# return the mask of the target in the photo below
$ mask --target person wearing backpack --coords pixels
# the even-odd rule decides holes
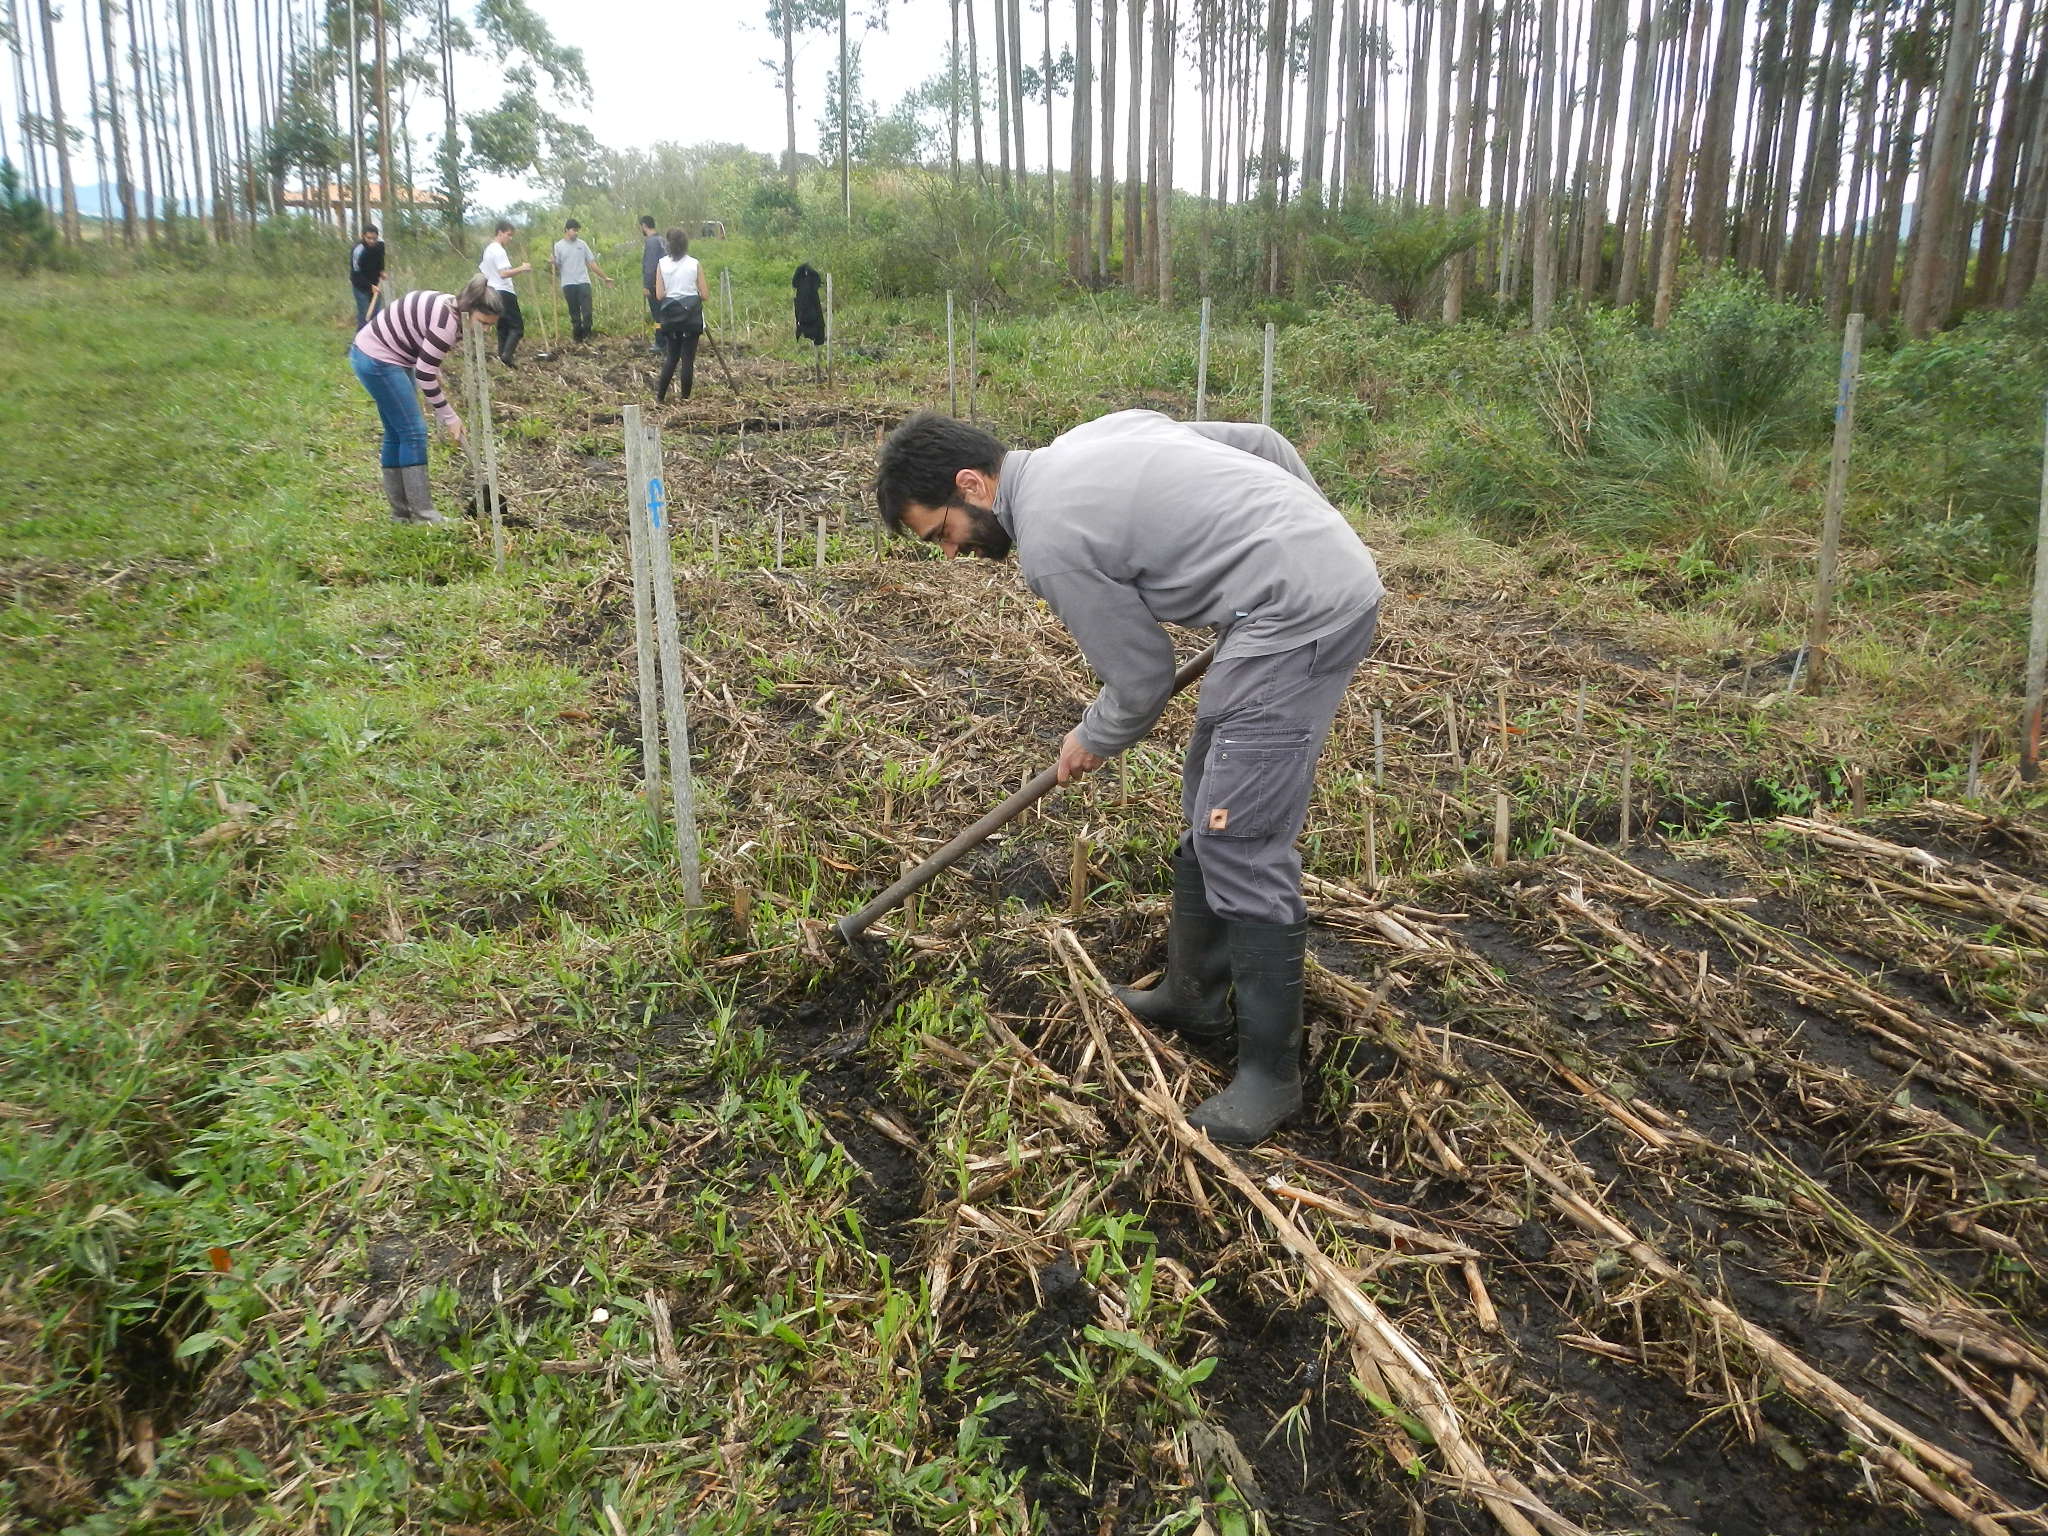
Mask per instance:
[[[700,262],[688,254],[688,239],[682,228],[670,228],[664,237],[666,253],[658,262],[655,274],[655,296],[664,360],[655,389],[656,403],[664,402],[672,381],[678,382],[679,399],[688,399],[692,391],[696,350],[704,328],[704,299]]]

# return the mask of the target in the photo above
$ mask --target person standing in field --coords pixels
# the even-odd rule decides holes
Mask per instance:
[[[502,219],[497,222],[493,239],[485,246],[479,270],[490,288],[498,297],[500,318],[497,323],[497,355],[506,368],[516,368],[515,353],[524,331],[522,312],[512,279],[531,270],[531,263],[511,264],[508,247],[517,227],[510,221]]]
[[[439,524],[446,520],[433,506],[428,470],[427,430],[418,399],[422,393],[453,443],[462,441],[462,423],[442,388],[442,362],[459,337],[464,315],[474,314],[486,325],[499,321],[500,297],[479,274],[456,295],[423,290],[411,292],[381,311],[357,332],[350,354],[352,369],[375,403],[383,426],[382,457],[383,483],[394,521],[409,524]]]
[[[650,318],[659,328],[658,301],[656,294],[656,279],[658,266],[666,253],[666,240],[657,232],[657,222],[651,214],[643,214],[638,221],[643,240],[642,263],[643,286]],[[649,351],[656,354],[662,350],[658,338],[650,342]]]
[[[1298,848],[1318,758],[1353,674],[1370,649],[1384,592],[1372,555],[1284,438],[1262,425],[1180,421],[1134,409],[1081,425],[1035,451],[1010,451],[984,430],[932,412],[910,417],[883,445],[875,489],[884,525],[946,551],[1001,560],[1015,549],[1025,581],[1065,623],[1103,686],[1059,750],[1058,779],[1070,783],[1147,736],[1170,700],[1176,659],[1163,623],[1216,628],[1220,648],[1205,677],[1184,764],[1181,831],[1174,855],[1166,974],[1154,989],[1117,994],[1138,1017],[1201,1042],[1236,1041],[1236,1078],[1187,1117],[1218,1141],[1247,1146],[1263,1140],[1302,1107],[1302,1000],[1307,913]]]
[[[657,307],[664,361],[654,393],[658,404],[663,402],[680,366],[679,398],[688,399],[692,392],[695,354],[704,326],[704,298],[701,266],[697,259],[688,255],[688,238],[681,228],[671,228],[665,235],[665,253],[657,265],[655,282]]]
[[[579,220],[573,218],[566,220],[563,237],[554,244],[549,264],[556,276],[567,307],[574,341],[580,343],[588,339],[594,330],[591,275],[595,275],[611,287],[613,281],[602,270],[590,248],[581,237]]]
[[[365,322],[380,292],[385,269],[386,253],[377,225],[366,225],[351,253],[349,275],[356,308],[356,325],[359,329]]]

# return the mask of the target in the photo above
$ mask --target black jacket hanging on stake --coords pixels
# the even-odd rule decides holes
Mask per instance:
[[[795,292],[794,304],[796,333],[799,339],[810,339],[815,346],[822,346],[826,339],[824,314],[820,294],[823,280],[820,274],[807,263],[798,266],[792,278],[792,286]]]

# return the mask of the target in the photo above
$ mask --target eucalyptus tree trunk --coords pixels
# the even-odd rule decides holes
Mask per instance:
[[[1053,64],[1051,50],[1050,20],[1053,0],[1039,0],[1043,24],[1042,84],[1045,112],[1047,183],[1046,192],[1049,237],[1047,251],[1057,250],[1060,224],[1057,194],[1056,159],[1053,100]]]
[[[347,73],[351,147],[351,202],[356,229],[350,232],[352,238],[368,221],[367,188],[367,149],[364,133],[357,6],[359,0],[344,0],[347,10]]]
[[[1068,236],[1068,264],[1070,277],[1078,284],[1087,285],[1092,279],[1091,232],[1091,174],[1093,79],[1093,22],[1090,0],[1075,0],[1076,27],[1074,87],[1072,101]]]
[[[1141,155],[1145,101],[1143,93],[1145,0],[1128,0],[1127,39],[1130,56],[1130,96],[1127,119],[1123,249],[1125,281],[1134,293],[1143,290],[1145,269],[1142,206],[1144,183]]]
[[[985,185],[984,112],[976,20],[976,0],[966,0],[965,8],[968,44],[968,77],[972,87],[971,114],[973,152],[978,185]],[[793,145],[794,123],[793,107],[790,128]],[[792,179],[794,175],[794,159],[792,154]]]
[[[1436,7],[1450,0],[1412,0],[1410,15],[1409,57],[1409,86],[1401,194],[1404,206],[1413,206],[1421,201],[1423,194],[1423,157],[1427,114],[1428,64],[1433,36]],[[1556,6],[1545,3],[1543,10],[1547,18],[1554,17]]]
[[[1854,256],[1873,201],[1871,194],[1874,171],[1872,152],[1876,102],[1882,71],[1889,0],[1878,0],[1867,24],[1867,56],[1858,95],[1857,118],[1851,164],[1848,202],[1834,235],[1834,245],[1830,252],[1824,296],[1830,333],[1839,328],[1846,314]]]
[[[54,146],[60,184],[61,229],[66,242],[77,244],[81,238],[75,183],[71,166],[68,134],[58,79],[54,15],[50,0],[38,0],[45,56],[45,102],[50,138]]]
[[[2014,308],[2024,300],[2035,279],[2044,248],[2043,227],[2048,218],[2048,91],[2039,82],[2041,76],[2048,76],[2048,56],[2037,71],[2037,82],[2028,120],[2028,131],[2018,178],[2019,192],[2018,215],[2010,256],[2005,265],[2001,298],[2005,308]]]
[[[100,0],[99,8],[110,134],[112,138],[124,243],[130,247],[137,245],[139,237],[135,196],[126,141],[126,124],[121,108],[111,0]]]
[[[781,71],[785,112],[786,146],[785,172],[789,190],[794,194],[798,188],[798,152],[797,148],[793,44],[794,22],[793,9],[795,0],[778,0],[783,63]],[[452,88],[448,92],[447,112],[450,134],[454,131],[455,110]],[[447,25],[447,0],[442,0],[443,26]]]
[[[1176,25],[1173,0],[1154,0],[1153,50],[1151,92],[1151,176],[1148,192],[1149,212],[1150,270],[1159,303],[1169,303],[1172,295],[1171,196],[1172,154],[1171,102],[1173,45]]]
[[[1661,33],[1662,14],[1655,0],[1643,0],[1642,20],[1631,99],[1631,126],[1624,161],[1619,261],[1614,302],[1623,307],[1636,303],[1641,270],[1644,209],[1648,200],[1646,190],[1653,180],[1656,98],[1653,81],[1662,44]]]
[[[1614,159],[1626,41],[1627,0],[1608,0],[1604,36],[1596,44],[1602,55],[1599,77],[1597,124],[1593,129],[1591,159],[1581,204],[1577,275],[1577,286],[1582,297],[1590,301],[1598,290],[1601,275],[1608,202],[1613,181]]]
[[[1813,298],[1821,227],[1831,207],[1838,199],[1842,183],[1842,131],[1846,84],[1852,73],[1849,58],[1849,34],[1853,11],[1853,0],[1829,0],[1828,23],[1818,84],[1814,94],[1816,111],[1808,120],[1806,159],[1799,178],[1799,191],[1789,253],[1775,291],[1790,292],[1802,299]]]
[[[1284,92],[1288,54],[1287,24],[1288,0],[1268,0],[1264,45],[1264,77],[1263,134],[1260,151],[1258,201],[1261,229],[1261,268],[1265,291],[1273,292],[1271,273],[1280,238],[1278,190],[1279,166],[1283,154]]]
[[[1653,326],[1660,330],[1668,324],[1673,305],[1677,264],[1683,225],[1695,122],[1701,78],[1706,69],[1707,0],[1692,0],[1693,14],[1683,78],[1683,97],[1672,141],[1670,164],[1666,181],[1662,239],[1653,307]]]
[[[2007,241],[2017,227],[2011,211],[2019,190],[2018,173],[2021,149],[2042,83],[2042,50],[2037,42],[2029,53],[2034,26],[2034,0],[2022,0],[2008,71],[1997,146],[1984,201],[1983,221],[1977,244],[1977,264],[1974,299],[1977,306],[1990,306],[1997,297]]]
[[[161,237],[151,147],[151,116],[148,96],[145,92],[142,71],[142,51],[139,38],[137,12],[147,0],[130,0],[125,11],[128,36],[128,53],[138,155],[137,163],[142,183],[142,220],[145,237],[152,246],[159,245]]]
[[[459,128],[454,85],[454,55],[450,0],[439,0],[438,13],[441,60],[441,92],[444,116],[441,172],[445,227],[451,249],[462,251],[464,243],[461,238],[465,221],[465,194],[463,188]],[[795,161],[792,153],[789,163],[789,173],[793,191]],[[783,10],[785,45],[789,20],[785,3]]]
[[[1009,53],[1012,126],[1018,196],[1028,198],[1028,161],[1026,153],[1021,10],[1022,0],[1008,0]]]
[[[92,6],[83,4],[79,10],[87,93],[87,118],[91,122],[97,190],[99,197],[100,236],[104,243],[111,234],[112,204],[109,187],[98,73],[92,34]]]
[[[1308,92],[1303,120],[1302,192],[1305,197],[1323,199],[1326,179],[1328,112],[1333,16],[1333,0],[1311,0]]]
[[[1883,328],[1893,312],[1897,291],[1897,271],[1907,183],[1920,137],[1917,129],[1924,86],[1918,69],[1907,73],[1903,98],[1895,86],[1886,98],[1894,105],[1887,124],[1888,150],[1885,179],[1879,197],[1877,217],[1863,274],[1864,297],[1859,307],[1867,314],[1872,327]],[[1938,0],[1922,0],[1915,27],[1925,27]]]
[[[377,131],[379,198],[382,232],[388,247],[396,236],[394,190],[395,182],[388,63],[387,24],[385,0],[369,0],[372,6],[374,66],[373,82]]]
[[[1794,67],[1786,52],[1791,0],[1760,0],[1759,21],[1763,34],[1752,76],[1748,151],[1742,165],[1736,200],[1741,235],[1737,245],[1737,264],[1746,269],[1761,269],[1768,230],[1772,156],[1777,142],[1779,121],[1784,110],[1787,76]]]
[[[1491,210],[1487,273],[1493,281],[1496,299],[1506,299],[1518,220],[1513,190],[1519,173],[1519,148],[1523,138],[1520,97],[1526,76],[1521,67],[1523,7],[1509,0],[1501,7],[1501,27],[1491,168]]]
[[[1972,83],[1975,75],[1983,20],[1983,0],[1954,0],[1948,44],[1920,185],[1901,318],[1908,336],[1923,338],[1944,323],[1954,266],[1953,242]]]
[[[1374,118],[1368,94],[1371,11],[1364,0],[1345,0],[1347,19],[1352,31],[1351,45],[1346,56],[1343,89],[1346,105],[1345,113],[1343,177],[1347,207],[1355,201],[1369,202],[1372,194],[1373,170]]]
[[[1559,61],[1556,56],[1557,6],[1542,4],[1536,59],[1536,92],[1532,110],[1533,129],[1527,199],[1531,293],[1531,325],[1536,331],[1547,329],[1555,296],[1554,236],[1552,226],[1551,166],[1554,96],[1557,90]]]
[[[1431,148],[1429,205],[1438,209],[1447,208],[1450,194],[1451,170],[1452,104],[1458,34],[1456,23],[1459,8],[1457,0],[1441,0],[1437,42],[1436,113]]]
[[[1788,255],[1786,244],[1792,211],[1793,189],[1797,166],[1797,143],[1802,124],[1806,89],[1812,70],[1812,41],[1820,0],[1796,0],[1787,45],[1785,87],[1777,126],[1778,138],[1772,153],[1772,168],[1762,242],[1760,268],[1775,291],[1782,291],[1780,273]]]
[[[950,28],[950,46],[948,58],[949,154],[952,181],[957,185],[961,178],[960,141],[961,114],[960,99],[961,73],[960,28],[960,0],[949,0]]]
[[[1482,30],[1482,0],[1465,0],[1454,91],[1448,94],[1447,110],[1451,113],[1453,131],[1449,154],[1450,172],[1447,188],[1449,210],[1454,217],[1465,215],[1470,205],[1470,179],[1475,125],[1483,126],[1484,116],[1473,99],[1478,41]],[[1447,266],[1441,315],[1445,325],[1460,323],[1470,253],[1459,253]]]
[[[1006,199],[1011,192],[1011,166],[1010,95],[1008,57],[1008,30],[1006,16],[1006,0],[994,0],[994,20],[996,104],[1000,172],[999,184]]]
[[[1743,63],[1742,52],[1747,20],[1747,0],[1724,0],[1712,85],[1705,104],[1693,210],[1693,241],[1707,265],[1719,264],[1727,252],[1729,235],[1727,199],[1734,148],[1734,130],[1742,83]]]
[[[1096,275],[1098,281],[1105,284],[1109,281],[1114,234],[1115,188],[1115,130],[1118,23],[1117,0],[1102,0],[1101,23],[1101,59],[1099,73],[1101,96],[1100,160],[1101,180],[1097,202]]]
[[[848,32],[848,13],[850,0],[840,0],[837,10],[839,111],[839,169],[842,198],[842,217],[850,227],[851,221],[850,164],[850,124],[851,102],[850,55]]]

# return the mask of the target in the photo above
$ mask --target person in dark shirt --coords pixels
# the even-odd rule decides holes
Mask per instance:
[[[814,346],[822,346],[826,339],[826,319],[820,296],[824,278],[806,262],[796,269],[792,279],[796,332],[798,338],[811,340]]]
[[[361,329],[378,298],[385,269],[386,251],[376,225],[368,225],[363,230],[358,243],[353,248],[350,259],[350,281],[355,300],[357,329]]]
[[[650,319],[659,327],[658,300],[656,294],[656,275],[659,263],[667,254],[666,243],[662,235],[657,232],[657,222],[651,214],[642,214],[639,225],[643,238],[643,283]],[[657,339],[650,342],[648,352],[659,354],[664,350]]]

